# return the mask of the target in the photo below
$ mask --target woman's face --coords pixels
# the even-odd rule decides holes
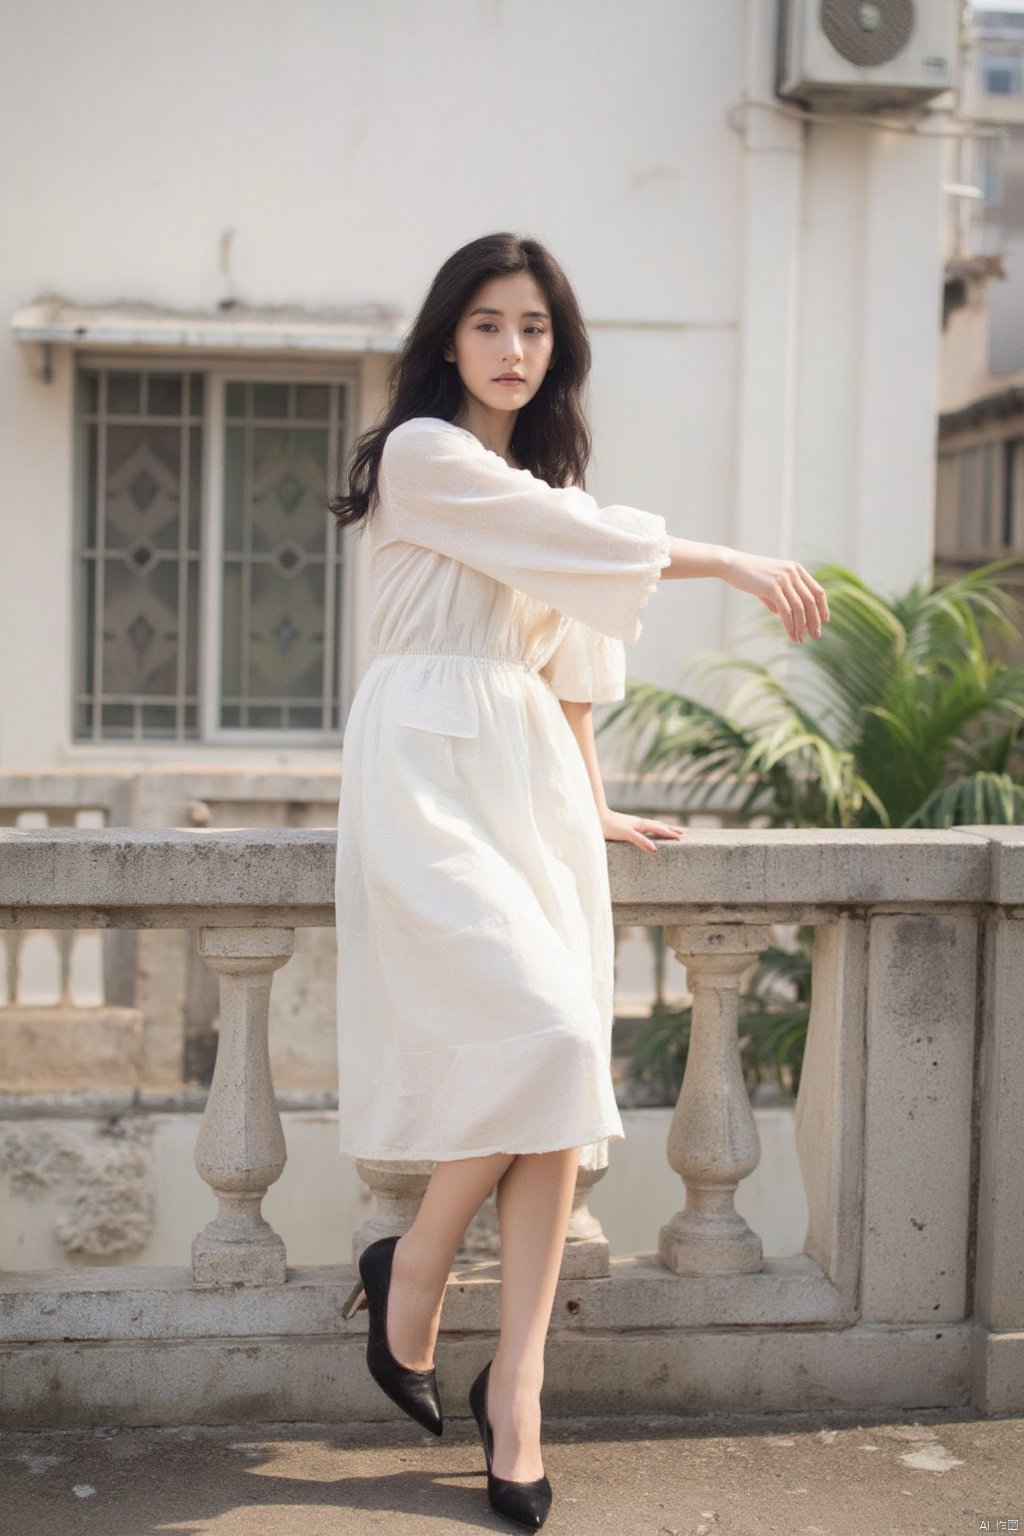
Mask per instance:
[[[457,324],[453,342],[443,350],[445,359],[456,363],[466,394],[488,410],[517,412],[537,393],[553,360],[553,338],[551,314],[544,293],[530,273],[524,272],[489,279],[477,291]],[[503,374],[519,374],[519,384],[498,382]]]

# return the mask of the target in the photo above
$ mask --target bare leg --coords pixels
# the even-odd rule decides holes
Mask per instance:
[[[493,1438],[493,1472],[497,1476],[526,1482],[540,1477],[544,1471],[540,1445],[540,1395],[544,1371],[544,1352],[578,1169],[578,1147],[537,1154],[519,1154],[498,1183],[496,1198],[501,1236],[501,1336],[488,1379],[488,1412]]]
[[[486,1156],[436,1162],[413,1224],[395,1246],[386,1330],[389,1347],[399,1363],[420,1371],[432,1367],[446,1286],[456,1252],[474,1215],[517,1155],[500,1153]]]

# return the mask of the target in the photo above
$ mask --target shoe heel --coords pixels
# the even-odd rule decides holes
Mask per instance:
[[[435,1369],[420,1371],[402,1365],[391,1353],[386,1336],[386,1316],[394,1250],[399,1237],[393,1235],[375,1241],[364,1250],[359,1259],[360,1284],[353,1288],[343,1310],[343,1316],[350,1316],[361,1305],[366,1305],[369,1315],[366,1354],[367,1364],[373,1378],[389,1398],[418,1423],[435,1435],[443,1433],[443,1419]]]
[[[487,1415],[487,1389],[490,1367],[489,1361],[472,1384],[469,1395],[469,1405],[481,1436],[486,1461],[488,1501],[495,1512],[530,1530],[537,1530],[544,1524],[553,1502],[553,1492],[546,1474],[533,1481],[513,1481],[496,1476],[492,1469],[492,1437]]]
[[[341,1308],[341,1316],[347,1320],[352,1318],[358,1310],[367,1306],[367,1302],[365,1286],[361,1277],[355,1284]]]

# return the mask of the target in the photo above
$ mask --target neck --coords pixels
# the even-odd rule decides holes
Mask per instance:
[[[454,424],[466,428],[478,438],[484,447],[498,454],[507,460],[511,457],[510,444],[518,412],[508,412],[493,410],[473,400],[465,401],[454,419]]]

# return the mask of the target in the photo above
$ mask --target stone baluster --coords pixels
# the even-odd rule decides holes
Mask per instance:
[[[405,1231],[413,1222],[435,1164],[429,1161],[385,1161],[356,1158],[356,1172],[374,1196],[375,1210],[353,1235],[353,1265],[368,1244],[383,1236]],[[590,1211],[587,1203],[592,1186],[607,1172],[606,1166],[592,1169],[579,1167],[566,1234],[561,1276],[575,1278],[601,1276],[610,1274],[609,1244],[597,1219]],[[459,1251],[464,1258],[486,1258],[501,1252],[493,1191],[470,1223]]]
[[[610,1272],[610,1252],[609,1243],[598,1220],[589,1209],[588,1203],[591,1190],[607,1171],[606,1165],[590,1168],[582,1165],[578,1168],[560,1272],[563,1278],[588,1278],[608,1276]]]
[[[194,1163],[219,1200],[218,1215],[192,1240],[192,1276],[196,1285],[283,1283],[287,1275],[284,1242],[261,1215],[261,1203],[270,1185],[280,1177],[286,1160],[286,1149],[271,1076],[268,1037],[269,1000],[273,972],[285,964],[293,952],[294,936],[292,929],[201,929],[198,949],[220,980],[219,1038],[213,1078],[197,1142]]]
[[[679,1274],[708,1275],[756,1272],[762,1266],[762,1242],[733,1207],[737,1183],[752,1172],[760,1159],[760,1142],[742,1071],[737,1027],[740,984],[743,974],[772,940],[766,926],[723,923],[666,927],[666,940],[686,969],[693,999],[692,1026],[685,1075],[668,1135],[668,1162],[682,1177],[686,1191],[685,1207],[660,1229],[658,1251],[663,1265]]]
[[[368,1187],[374,1198],[374,1211],[354,1234],[352,1248],[353,1265],[357,1262],[360,1254],[372,1242],[384,1236],[404,1232],[413,1222],[434,1166],[432,1161],[381,1160],[356,1158],[357,1174]]]

